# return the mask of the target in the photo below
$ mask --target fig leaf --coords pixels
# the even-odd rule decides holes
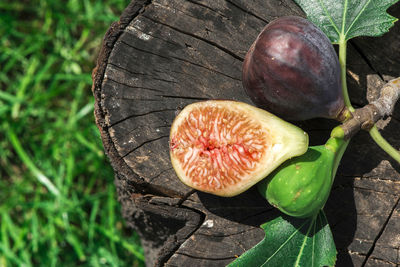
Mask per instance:
[[[332,0],[294,0],[303,10],[307,14],[307,18],[316,25],[328,36],[332,43],[339,43],[340,40],[345,41],[358,36],[380,36],[389,30],[397,19],[385,12],[390,6],[398,2],[398,0],[364,0],[356,1],[346,0],[342,1]]]
[[[262,225],[261,226],[265,232],[265,238],[259,243],[251,249],[247,251],[228,266],[291,266],[295,267],[304,266],[316,267],[325,266],[334,266],[336,261],[336,249],[332,234],[326,217],[322,209],[318,214],[310,218],[304,219],[300,219],[287,216],[281,216]]]

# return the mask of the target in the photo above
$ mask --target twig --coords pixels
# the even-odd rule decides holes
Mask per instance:
[[[381,89],[380,96],[378,99],[363,107],[352,112],[353,117],[346,121],[340,126],[343,130],[345,139],[349,139],[361,129],[369,131],[375,124],[379,120],[386,117],[391,115],[393,111],[395,105],[400,96],[400,77],[390,81]]]

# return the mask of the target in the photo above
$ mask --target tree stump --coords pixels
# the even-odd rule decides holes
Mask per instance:
[[[112,24],[105,36],[96,67],[93,73],[96,122],[100,130],[106,152],[115,171],[115,182],[125,220],[140,234],[148,266],[224,266],[263,239],[264,234],[259,225],[280,215],[258,193],[254,188],[236,197],[222,198],[199,192],[183,185],[176,176],[169,160],[169,128],[178,111],[191,102],[208,99],[229,99],[251,103],[241,86],[241,66],[246,52],[260,31],[270,21],[283,15],[305,15],[291,0],[187,0],[137,0],[131,2],[122,15],[119,22]],[[337,266],[400,266],[400,173],[400,166],[382,151],[370,138],[368,133],[363,132],[353,138],[340,166],[331,195],[325,209],[334,237],[338,252]],[[348,79],[351,98],[355,106],[362,106],[378,96],[379,86],[391,77],[399,76],[400,64],[400,26],[398,22],[390,32],[379,38],[358,38],[350,42],[348,48]],[[321,119],[296,123],[309,133],[311,145],[325,143],[335,122]],[[392,117],[378,123],[384,137],[398,149],[400,145],[400,105],[398,104]],[[400,18],[400,3],[388,10],[393,15]]]

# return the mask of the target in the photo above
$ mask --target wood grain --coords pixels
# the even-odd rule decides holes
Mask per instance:
[[[183,185],[176,176],[169,161],[168,140],[170,126],[178,111],[191,102],[209,99],[230,99],[251,103],[241,87],[241,65],[246,52],[259,32],[270,20],[285,15],[304,15],[291,0],[227,0],[201,1],[167,0],[137,1],[131,2],[122,15],[120,21],[112,24],[106,34],[93,76],[93,89],[96,121],[102,136],[104,147],[115,171],[115,182],[125,219],[141,236],[148,266],[224,266],[260,241],[265,236],[259,225],[279,215],[253,188],[241,195],[233,198],[222,198],[195,191]],[[369,137],[367,133],[359,133],[352,141],[339,168],[331,196],[326,206],[327,217],[332,227],[338,251],[337,266],[398,266],[400,262],[400,173],[400,166],[388,157]],[[358,38],[350,42],[348,52],[348,79],[352,101],[357,106],[362,106],[378,96],[380,84],[394,76],[399,76],[400,64],[400,24],[396,23],[389,33],[379,38]],[[309,132],[312,145],[324,143],[335,123],[325,119],[296,123]],[[393,116],[379,123],[384,135],[396,148],[400,148],[400,107],[398,104]],[[395,16],[400,17],[400,3],[388,10]]]

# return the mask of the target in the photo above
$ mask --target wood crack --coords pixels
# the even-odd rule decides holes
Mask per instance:
[[[199,36],[194,34],[193,33],[182,30],[175,27],[167,24],[163,22],[155,20],[155,19],[142,15],[146,18],[155,23],[160,24],[166,27],[183,34],[187,35],[196,39],[204,42],[219,49],[220,50],[234,58],[241,61],[242,63],[244,60],[244,58],[243,58],[226,48],[212,41]]]
[[[254,227],[243,231],[227,234],[212,234],[200,232],[196,233],[196,235],[200,235],[210,237],[219,237],[217,238],[225,237],[229,237],[233,236],[238,235],[252,231],[259,228],[255,227]]]
[[[179,205],[180,208],[186,209],[191,211],[199,215],[200,219],[198,223],[190,233],[186,235],[186,237],[182,240],[177,240],[175,235],[175,244],[173,244],[169,245],[173,247],[169,248],[169,252],[165,253],[160,258],[157,265],[160,266],[165,266],[168,260],[175,254],[179,254],[177,251],[179,250],[180,246],[190,238],[195,233],[196,233],[203,223],[204,223],[206,216],[203,212],[199,211],[199,210],[188,207],[184,207]],[[188,196],[190,195],[189,193]]]
[[[349,42],[361,57],[370,68],[379,76],[382,81],[384,81],[383,75],[373,66],[371,62],[363,52],[361,48],[357,45],[355,41],[351,40],[349,40]]]
[[[351,178],[359,180],[366,180],[377,181],[385,183],[391,182],[389,183],[400,183],[400,181],[396,180],[388,179],[384,179],[378,178],[382,176],[364,176],[363,174],[345,175],[347,174],[338,173],[337,176],[340,176],[346,178]]]
[[[169,12],[176,13],[175,11],[177,11],[183,14],[184,14],[184,15],[197,20],[198,18],[192,14],[187,12],[184,10],[179,9],[176,7],[172,7],[167,4],[168,5],[163,5],[159,3],[154,3],[153,2],[154,6],[158,6],[164,8],[168,10],[173,10]]]
[[[154,80],[156,80],[171,83],[176,83],[175,81],[171,80],[163,79],[147,73],[143,73],[135,72],[129,70],[110,62],[108,62],[108,65],[110,65],[119,69],[123,70],[123,71],[133,75],[141,75],[150,77]],[[162,73],[166,73],[164,72],[158,71],[158,72]],[[155,69],[154,71],[156,71]],[[160,92],[162,92],[161,90]]]
[[[397,196],[397,194],[391,194],[388,192],[378,190],[374,190],[369,188],[366,188],[359,186],[354,185],[354,187],[353,185],[354,189],[364,190],[365,191],[373,193],[378,193],[392,195]]]
[[[191,255],[184,253],[176,252],[176,254],[177,254],[189,257],[189,258],[198,259],[211,260],[216,261],[232,259],[236,259],[236,257],[235,256],[227,257],[217,257],[213,258],[208,256],[203,256],[205,257]]]
[[[281,5],[288,9],[288,10],[292,10],[294,12],[298,13],[297,10],[294,10],[290,7],[289,6],[286,2],[287,1],[282,0],[284,1],[280,0],[279,3],[279,5]],[[293,2],[294,4],[299,7],[300,11],[301,9],[294,0]],[[305,14],[303,14],[296,14],[300,16],[303,15]]]
[[[124,83],[117,81],[111,78],[107,77],[106,79],[105,77],[105,81],[111,81],[120,85],[126,86],[130,88],[139,89],[140,89],[156,92],[161,93],[164,91],[157,89],[151,88],[138,86],[134,86]],[[121,98],[116,98],[119,99]]]
[[[150,75],[148,74],[139,72],[135,72],[131,70],[125,68],[121,66],[115,64],[111,62],[107,62],[107,65],[110,65],[126,72],[130,74],[137,75]],[[107,77],[106,75],[105,78]]]
[[[371,259],[382,262],[388,264],[392,265],[396,265],[396,267],[400,266],[399,265],[397,260],[397,262],[393,262],[385,259],[383,259],[376,257],[370,257],[370,259]]]
[[[382,227],[377,235],[374,240],[372,245],[367,253],[365,258],[361,266],[362,267],[364,267],[368,261],[372,254],[379,239],[382,235],[392,216],[396,208],[399,203],[400,199],[400,197],[398,197],[393,207],[392,208],[390,213],[388,217],[385,221]]]
[[[185,96],[167,95],[155,95],[158,96],[166,98],[184,99],[193,100],[199,100],[203,101],[205,100],[209,100],[212,98],[208,97],[199,97]]]
[[[163,58],[168,60],[173,59],[181,61],[207,70],[213,72],[217,73],[229,78],[237,81],[241,81],[241,79],[236,78],[229,75],[213,69],[207,67],[190,61],[185,59],[173,56],[170,55],[169,57],[165,56],[149,51],[135,47],[123,41],[120,42],[128,46],[133,49],[137,50],[141,52],[146,53]],[[178,82],[173,82],[176,83]]]
[[[180,208],[184,202],[192,195],[198,191],[194,189],[192,189],[192,190],[185,194],[178,203],[179,204],[177,204]]]
[[[175,70],[167,70],[172,73],[178,73],[176,74],[183,75],[193,77],[197,77],[197,76],[187,72],[182,72]],[[164,73],[166,72],[159,71],[161,70],[154,69],[155,72]]]
[[[248,10],[247,10],[244,8],[229,0],[226,0],[227,3],[231,5],[244,12],[245,13],[249,14],[258,19],[262,21],[266,24],[267,24],[270,22],[261,17]]]
[[[228,19],[226,20],[230,20],[230,18],[224,15],[224,14],[213,8],[204,4],[191,0],[186,0],[189,2],[193,4],[207,9],[212,11],[213,12],[214,12],[223,18]]]
[[[160,137],[149,140],[146,141],[137,146],[128,152],[121,156],[123,158],[124,158],[141,147],[149,143],[159,140],[163,138],[169,138],[169,135],[162,135],[164,136],[160,136]]]
[[[136,31],[141,32],[141,33],[152,37],[156,39],[160,40],[177,47],[181,47],[180,46],[178,43],[170,41],[166,39],[164,39],[158,36],[152,34],[148,32],[144,32],[144,31],[134,26],[129,26],[125,29],[126,33],[137,36],[134,32]]]
[[[126,135],[128,136],[132,135],[135,131],[137,131],[141,128],[143,128],[149,126],[156,129],[159,128],[168,128],[167,130],[169,133],[169,130],[171,126],[172,125],[166,125],[156,126],[152,126],[148,124],[144,125],[140,125],[136,127],[131,130],[128,131]],[[165,123],[167,123],[166,121]]]
[[[169,111],[176,111],[176,109],[163,109],[159,110],[155,110],[144,113],[138,114],[133,114],[115,122],[109,125],[110,129],[118,124],[123,122],[129,119],[139,117],[148,115],[154,113],[164,112]]]
[[[153,182],[153,180],[158,178],[159,177],[165,172],[174,169],[171,167],[166,169],[165,169],[161,171],[161,172],[154,176],[148,179],[148,182],[151,183]]]

